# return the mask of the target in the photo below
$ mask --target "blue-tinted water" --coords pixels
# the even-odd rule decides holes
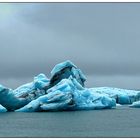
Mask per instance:
[[[0,137],[140,137],[140,126],[139,119],[140,109],[133,108],[129,108],[125,106],[120,107],[116,108],[118,109],[102,110],[81,111],[59,112],[53,112],[31,113],[21,113],[17,112],[17,113],[13,112],[5,113],[0,113]]]

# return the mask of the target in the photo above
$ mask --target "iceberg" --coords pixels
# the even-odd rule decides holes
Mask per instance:
[[[27,100],[24,98],[17,98],[14,94],[13,90],[5,87],[1,85],[0,86],[0,104],[4,107],[9,111],[13,111],[18,108],[19,108],[27,104],[28,102],[29,104],[28,98]]]
[[[129,107],[140,108],[140,101],[135,101],[137,102],[133,102],[130,106],[129,104]]]
[[[115,99],[111,98],[107,95],[103,95],[96,93],[96,94],[88,89],[84,88],[71,76],[67,79],[62,79],[58,84],[51,88],[47,90],[47,92],[48,94],[41,96],[35,100],[32,101],[24,107],[17,110],[16,111],[24,112],[41,111],[53,111],[72,110],[83,110],[96,109],[111,108],[116,106],[116,104]]]
[[[43,74],[40,74],[34,78],[34,81],[21,86],[14,90],[11,89],[3,86],[1,84],[0,87],[0,104],[5,107],[8,111],[13,111],[24,106],[33,100],[39,97],[40,96],[45,94],[45,92],[42,88],[46,86],[49,82],[48,78]],[[40,90],[41,89],[43,90]]]
[[[29,83],[23,85],[14,90],[6,87],[0,84],[0,112],[12,111],[19,112],[33,112],[50,111],[83,110],[108,109],[115,108],[124,104],[128,104],[132,107],[140,107],[140,91],[131,90],[109,87],[102,87],[86,88],[85,85],[86,77],[79,68],[70,61],[68,60],[58,64],[52,69],[50,79],[47,78],[45,74],[42,73],[34,77],[33,81]]]
[[[93,90],[91,91],[96,92],[100,94],[106,94],[110,97],[115,99],[117,104],[123,104],[121,105],[126,104],[132,104],[132,103],[140,100],[140,91],[132,90],[123,89],[110,87],[97,87],[95,88],[90,88],[90,90]]]

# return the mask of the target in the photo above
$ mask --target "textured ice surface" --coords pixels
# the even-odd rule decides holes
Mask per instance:
[[[18,98],[14,95],[13,90],[5,87],[1,85],[0,86],[0,104],[6,108],[6,109],[11,111],[21,107],[27,104],[28,103],[30,102],[24,98]]]
[[[94,88],[90,88],[90,90],[93,90],[91,91],[96,92],[102,94],[107,94],[108,96],[113,98],[116,99],[116,103],[121,104],[131,104],[136,101],[140,100],[140,91],[132,90],[123,89],[110,87],[98,87]]]
[[[111,98],[107,95],[103,95],[96,93],[94,94],[93,92],[86,88],[83,88],[74,78],[70,77],[69,79],[65,79],[61,80],[58,84],[51,88],[47,91],[48,94],[42,96],[32,101],[24,107],[17,110],[16,111],[30,112],[33,111],[51,111],[70,110],[96,109],[111,108],[116,106],[116,104],[115,99]]]
[[[72,63],[72,62],[68,60],[66,61],[58,64],[52,69],[51,74],[51,76],[53,76],[57,73],[61,71],[63,69],[67,67],[72,67],[77,68],[77,66]]]
[[[4,106],[7,110],[12,111],[16,109],[20,108],[24,106],[33,100],[39,97],[40,96],[45,94],[45,91],[40,89],[42,88],[48,84],[49,82],[48,78],[43,74],[40,74],[34,78],[34,81],[21,86],[14,90],[8,88],[1,85],[0,86],[0,104]]]
[[[34,77],[34,85],[36,89],[42,89],[49,84],[49,79],[45,76],[46,75],[42,73],[38,75],[39,76]]]
[[[7,109],[1,105],[0,106],[0,112],[7,112]]]
[[[77,80],[83,87],[84,85],[85,80],[86,82],[86,78],[80,69],[79,69],[70,61],[68,60],[64,62],[56,65],[51,72],[50,86],[54,86],[55,85],[63,79],[68,78],[71,76]]]
[[[135,101],[137,102],[133,102],[130,106],[129,104],[130,107],[140,108],[140,101]]]
[[[21,86],[14,90],[14,94],[17,96],[26,96],[26,94],[29,94],[38,89],[42,89],[49,84],[49,80],[45,75],[41,73],[42,74],[37,75],[39,76],[34,77],[34,81]]]
[[[49,79],[43,74],[42,73],[34,77],[33,81],[24,85],[21,86],[14,90],[11,89],[3,86],[4,85],[0,85],[0,112],[12,111],[23,112],[47,111],[52,111],[73,110],[81,110],[98,109],[113,108],[120,105],[127,104],[131,104],[131,107],[140,107],[140,91],[122,89],[118,88],[106,87],[102,87],[88,88],[84,87],[84,83],[86,80],[86,78],[80,69],[79,69],[70,61],[66,61],[64,62],[56,65],[51,72],[51,78]]]

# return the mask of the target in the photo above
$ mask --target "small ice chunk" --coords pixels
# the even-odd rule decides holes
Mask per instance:
[[[135,101],[137,102],[133,102],[130,106],[129,104],[129,107],[140,108],[140,101]]]
[[[7,112],[7,109],[1,105],[0,106],[0,112]]]
[[[13,93],[13,90],[5,87],[1,85],[0,86],[0,104],[6,108],[6,109],[11,111],[21,107],[27,104],[29,101],[25,99],[20,99],[16,97]]]

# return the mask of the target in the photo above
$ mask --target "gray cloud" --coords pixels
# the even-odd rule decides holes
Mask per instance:
[[[8,79],[13,78],[17,79],[25,77],[28,79],[41,72],[45,73],[49,78],[50,72],[54,65],[68,59],[72,61],[87,75],[102,77],[106,76],[111,77],[117,76],[124,81],[126,79],[120,77],[130,76],[133,82],[136,79],[131,77],[138,77],[136,81],[140,82],[140,57],[139,53],[140,39],[139,40],[140,32],[140,3],[0,3],[0,16],[2,17],[0,20],[0,66],[1,64],[0,73],[0,77]],[[116,86],[119,85],[120,82],[116,81]],[[128,82],[128,86],[135,87]],[[9,81],[9,85],[13,86]]]
[[[86,86],[91,88],[92,87],[114,87],[128,89],[133,89],[140,90],[139,81],[140,81],[138,76],[130,75],[92,75],[88,76],[87,74],[87,79],[88,79],[86,83]]]

